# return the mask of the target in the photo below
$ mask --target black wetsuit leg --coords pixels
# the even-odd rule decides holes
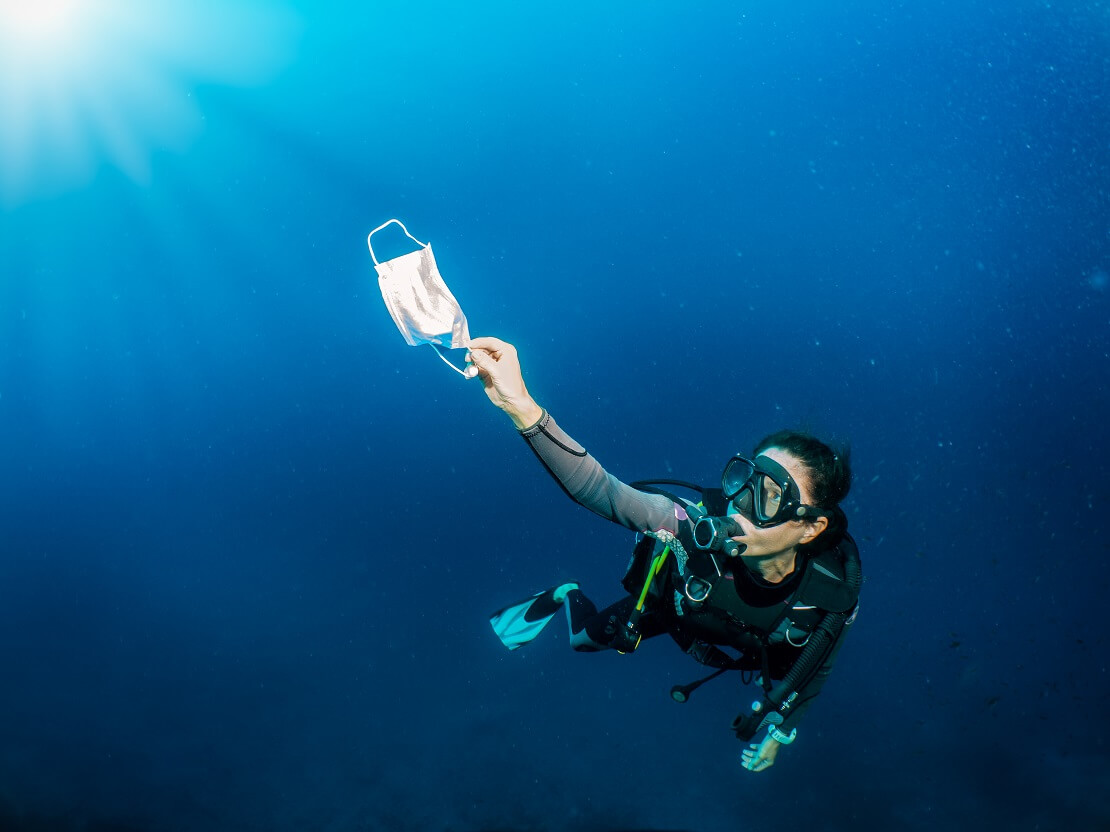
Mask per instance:
[[[618,629],[626,623],[638,600],[629,595],[598,612],[594,603],[579,590],[573,590],[565,597],[570,628],[570,639],[572,648],[580,652],[593,652],[610,648]],[[638,620],[641,636],[645,640],[669,631],[663,616],[646,609]]]

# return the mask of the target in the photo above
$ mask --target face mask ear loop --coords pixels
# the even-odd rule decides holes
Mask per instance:
[[[433,344],[429,344],[435,350],[437,354],[450,368],[466,378],[466,373],[457,367],[444,355],[440,346]]]
[[[422,248],[427,248],[427,244],[420,241],[409,233],[403,223],[396,219],[390,219],[371,231],[368,235],[367,242],[370,253],[375,266],[381,265],[377,259],[372,246],[371,239],[374,234],[391,224],[395,223],[399,225],[407,237],[417,244]]]

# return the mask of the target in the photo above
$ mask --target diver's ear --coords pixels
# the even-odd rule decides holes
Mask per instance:
[[[798,544],[808,544],[821,534],[828,527],[829,522],[827,517],[822,516],[806,522],[806,530]]]

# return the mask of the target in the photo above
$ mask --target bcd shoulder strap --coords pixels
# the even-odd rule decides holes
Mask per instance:
[[[833,549],[822,552],[811,559],[806,572],[806,577],[796,596],[799,602],[814,606],[829,612],[840,613],[848,612],[856,606],[859,594],[860,559],[856,545],[850,536],[845,535],[844,539]]]

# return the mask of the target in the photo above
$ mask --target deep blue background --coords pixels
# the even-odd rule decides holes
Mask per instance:
[[[0,828],[169,830],[532,829],[1092,829],[1110,825],[1106,605],[1110,328],[1110,8],[1105,2],[747,3],[407,3],[360,7],[334,1],[295,4],[302,28],[295,58],[265,87],[194,86],[206,129],[187,151],[157,153],[149,184],[137,184],[107,163],[85,188],[8,207],[0,222]],[[430,350],[406,348],[382,307],[364,236],[392,215],[428,241],[475,334],[494,334],[518,344],[532,393],[613,473],[626,480],[662,475],[712,481],[726,456],[785,425],[853,442],[857,479],[848,506],[867,572],[860,618],[820,701],[770,773],[742,772],[728,723],[748,697],[728,678],[679,708],[666,691],[701,670],[663,641],[633,657],[573,655],[559,631],[508,655],[488,630],[487,613],[516,597],[574,577],[601,603],[617,597],[631,537],[569,503],[477,387],[446,371]]]

